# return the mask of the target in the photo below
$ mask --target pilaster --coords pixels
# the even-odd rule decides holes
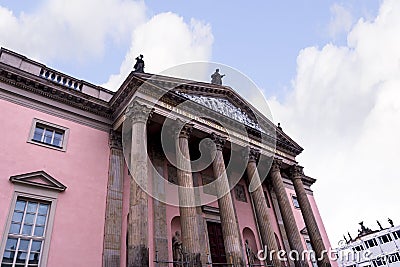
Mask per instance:
[[[108,181],[107,186],[106,207],[103,252],[103,266],[106,267],[119,266],[121,258],[121,238],[122,216],[123,185],[124,171],[124,158],[122,150],[121,134],[110,130],[109,143],[110,149],[109,164]]]

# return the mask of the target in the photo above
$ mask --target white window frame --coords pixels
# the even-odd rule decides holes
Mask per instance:
[[[31,128],[29,134],[27,142],[33,144],[42,146],[60,151],[66,151],[66,149],[68,141],[69,133],[69,129],[65,127],[55,124],[42,120],[35,118],[34,118],[32,122]],[[58,131],[63,133],[62,141],[62,145],[59,147],[47,144],[43,142],[40,142],[33,140],[35,130],[38,124],[43,126],[49,129],[54,131]]]
[[[49,190],[41,188],[37,188],[26,185],[16,184],[14,186],[14,192],[9,209],[6,225],[4,229],[3,236],[0,245],[0,262],[2,261],[4,252],[5,250],[6,242],[9,236],[9,231],[11,224],[12,218],[17,200],[21,198],[34,201],[45,202],[49,203],[50,208],[49,209],[46,227],[45,230],[41,253],[39,262],[41,267],[46,267],[50,245],[51,237],[54,221],[55,213],[57,202],[58,192],[53,190]]]
[[[393,240],[392,235],[391,237],[390,233],[389,233],[382,235],[378,237],[378,239],[380,243],[380,244],[384,244],[392,242]],[[386,237],[387,236],[389,241],[385,242],[383,241],[383,237]]]
[[[379,242],[376,238],[370,238],[372,239],[365,240],[364,243],[367,249],[370,248],[378,246],[379,245],[378,241]],[[369,241],[373,242],[373,246],[370,246],[369,242],[368,244]]]

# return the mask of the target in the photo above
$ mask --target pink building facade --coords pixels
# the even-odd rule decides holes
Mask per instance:
[[[268,266],[337,266],[326,255],[318,260],[300,259],[292,260],[288,254],[282,259],[270,251],[302,252],[312,248],[318,254],[331,247],[310,186],[317,180],[305,175],[295,158],[303,149],[281,130],[261,115],[254,116],[251,106],[230,87],[134,72],[129,75],[116,93],[54,70],[16,53],[2,48],[0,52],[0,120],[3,130],[0,134],[0,248],[1,266]],[[258,121],[257,127],[245,125],[246,142],[238,128],[238,118],[222,111],[224,107],[242,110],[247,120]],[[274,144],[260,141],[271,130],[274,134]],[[252,182],[257,184],[256,189],[248,191]],[[206,100],[218,104],[214,109]]]

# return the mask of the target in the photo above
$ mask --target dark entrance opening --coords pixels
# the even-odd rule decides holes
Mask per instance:
[[[219,223],[211,222],[207,222],[208,235],[209,239],[211,257],[213,264],[219,264],[214,266],[228,267],[228,265],[224,265],[224,263],[227,263],[226,258],[224,243],[221,224]]]

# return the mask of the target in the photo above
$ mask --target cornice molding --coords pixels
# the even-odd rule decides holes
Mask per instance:
[[[67,88],[45,79],[19,70],[14,70],[2,63],[0,63],[0,82],[19,88],[23,90],[29,91],[55,101],[60,102],[105,118],[111,119],[111,109],[106,101],[94,98],[77,90]]]

